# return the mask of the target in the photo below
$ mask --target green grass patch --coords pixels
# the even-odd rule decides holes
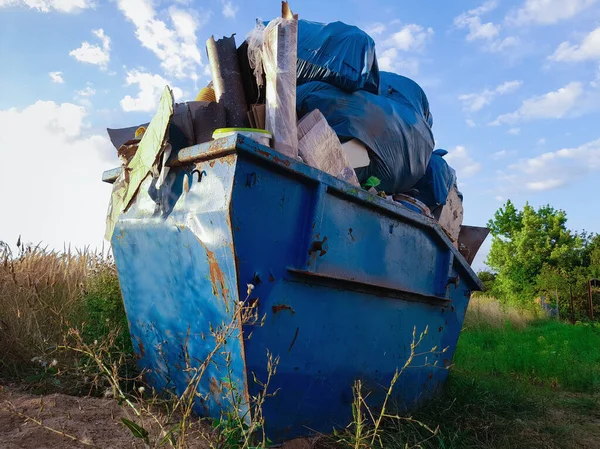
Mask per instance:
[[[411,416],[417,421],[390,421],[384,434],[385,448],[482,448],[486,449],[595,447],[600,438],[600,429],[597,424],[600,412],[600,325],[587,323],[572,324],[521,316],[518,311],[503,308],[489,299],[477,303],[461,334],[448,382],[442,395]],[[419,423],[439,430],[433,438]]]
[[[455,366],[477,378],[494,376],[504,378],[512,378],[539,385],[570,391],[591,393],[597,391],[600,386],[600,328],[597,324],[582,324],[574,325],[553,321],[537,321],[522,329],[515,328],[509,324],[500,329],[491,327],[471,330],[467,328],[462,332],[454,360]]]

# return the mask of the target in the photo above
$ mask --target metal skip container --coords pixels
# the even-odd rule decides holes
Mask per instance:
[[[117,220],[111,241],[134,347],[148,382],[158,390],[170,389],[180,395],[191,381],[193,367],[203,367],[195,409],[201,415],[217,417],[225,411],[247,412],[241,405],[261,392],[267,376],[267,351],[280,360],[268,390],[277,394],[266,399],[262,408],[267,436],[274,442],[348,425],[352,418],[353,384],[360,378],[372,406],[380,405],[396,370],[404,365],[411,352],[414,335],[425,334],[411,366],[403,372],[393,392],[393,401],[403,409],[411,410],[439,392],[447,377],[471,293],[483,287],[471,268],[434,220],[371,194],[302,163],[286,157],[239,134],[183,149],[170,156],[168,175],[158,190],[151,176],[143,182],[130,207]],[[242,325],[236,312],[240,303],[253,304],[264,323]],[[216,344],[211,333],[219,324],[235,323],[222,348],[207,361]],[[116,179],[117,170],[104,173],[105,182]],[[233,391],[244,401],[231,400]]]

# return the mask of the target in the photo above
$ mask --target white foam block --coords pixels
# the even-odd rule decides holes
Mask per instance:
[[[365,167],[370,164],[370,160],[367,148],[363,143],[356,139],[353,139],[341,145],[344,151],[351,167],[354,168]]]

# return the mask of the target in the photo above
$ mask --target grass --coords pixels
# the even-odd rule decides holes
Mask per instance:
[[[476,296],[470,304],[447,385],[442,396],[410,416],[396,416],[392,409],[376,415],[364,407],[359,384],[355,389],[354,420],[347,432],[323,439],[321,445],[338,448],[551,448],[600,447],[600,325],[593,323],[571,324],[544,319],[540,316],[501,305],[492,298]],[[17,381],[38,392],[58,391],[79,394],[102,394],[108,391],[129,410],[128,420],[122,423],[146,441],[155,438],[153,446],[184,447],[187,443],[186,428],[192,435],[202,431],[191,415],[194,385],[180,397],[165,399],[149,393],[140,394],[140,379],[132,364],[132,350],[114,264],[108,256],[87,251],[55,252],[38,247],[20,247],[15,255],[4,245],[0,245],[0,380]],[[253,434],[260,433],[262,421],[260,406],[267,396],[268,379],[264,379],[265,395],[256,398],[252,411],[259,426],[250,428],[238,418],[229,415],[215,423],[209,438],[211,447],[227,449],[252,447]],[[189,367],[194,382],[198,382],[209,359]],[[226,322],[215,333],[215,341],[223,341],[230,328]],[[254,447],[268,447],[264,434]],[[277,360],[272,355],[269,360],[274,375]]]
[[[7,245],[0,242],[0,378],[7,380],[19,380],[32,385],[39,392],[56,391],[72,393],[101,391],[98,377],[88,370],[93,362],[65,348],[69,343],[69,330],[77,327],[86,343],[102,342],[110,334],[113,339],[110,350],[114,357],[125,357],[127,363],[121,365],[130,372],[133,366],[133,354],[118,281],[113,261],[105,254],[88,251],[50,251],[38,246],[19,245],[15,255]]]
[[[501,306],[491,298],[474,298],[470,306],[458,345],[448,383],[443,395],[415,414],[413,418],[429,426],[439,426],[439,440],[422,443],[425,433],[417,426],[391,426],[388,430],[386,448],[422,447],[427,448],[553,448],[600,447],[600,433],[598,423],[600,416],[600,397],[598,393],[600,374],[600,327],[596,324],[571,324],[541,319],[533,314]]]
[[[517,329],[508,323],[502,330],[493,328],[471,331],[467,329],[462,335],[459,349],[453,362],[461,369],[476,377],[493,376],[523,381],[529,383],[573,392],[594,393],[600,386],[600,326],[593,324],[574,325],[550,321],[537,321],[522,329]]]

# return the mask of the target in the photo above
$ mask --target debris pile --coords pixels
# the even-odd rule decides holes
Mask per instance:
[[[362,187],[415,212],[437,220],[458,249],[463,217],[462,194],[458,191],[456,173],[443,158],[448,151],[436,149],[432,131],[433,119],[425,92],[413,80],[395,73],[379,71],[375,43],[368,34],[356,27],[339,22],[325,24],[301,20],[291,11],[287,2],[282,2],[282,15],[268,23],[258,20],[241,45],[236,48],[235,35],[216,40],[212,35],[206,45],[213,82],[202,89],[194,101],[174,105],[170,89],[165,90],[159,111],[163,119],[129,128],[107,130],[112,142],[122,156],[124,170],[115,186],[109,217],[108,239],[112,234],[112,227],[119,213],[124,211],[144,176],[159,172],[170,152],[234,133],[242,133],[293,159],[298,160],[358,187]],[[153,131],[153,135],[135,136],[141,126]],[[162,102],[171,103],[172,114]],[[131,175],[137,184],[131,185]]]

